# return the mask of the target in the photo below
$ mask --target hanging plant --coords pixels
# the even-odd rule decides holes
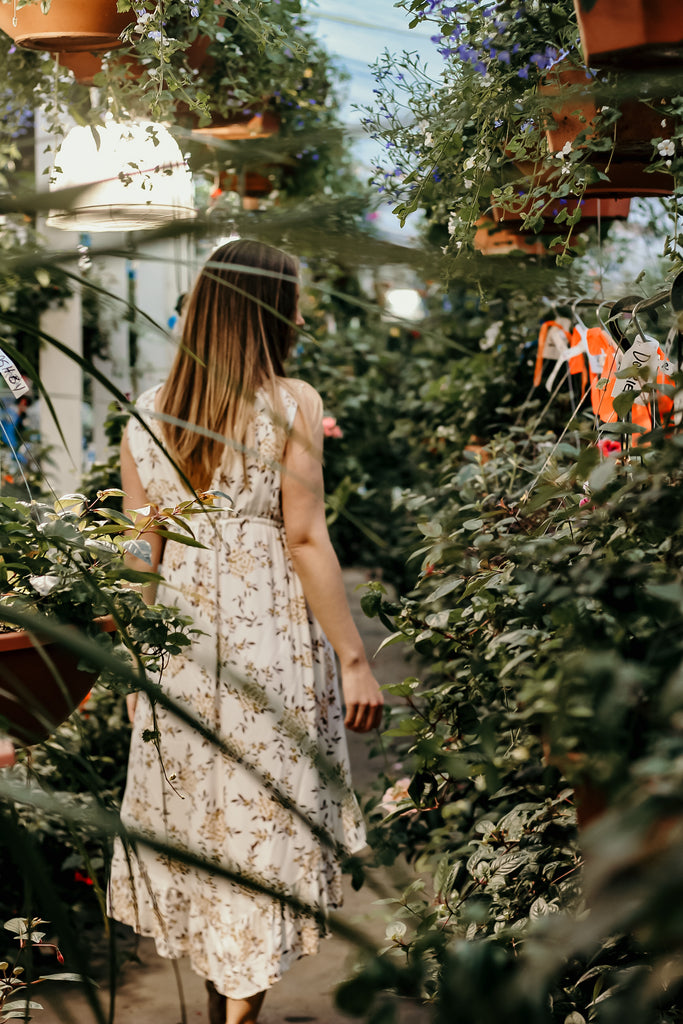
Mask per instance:
[[[660,68],[667,63],[678,64],[683,54],[683,10],[680,5],[649,0],[574,0],[585,64],[592,67]]]
[[[51,53],[78,51],[108,50],[121,45],[120,34],[132,20],[134,16],[131,10],[118,10],[116,0],[29,0],[23,3],[19,0],[1,0],[0,5],[0,28],[21,46],[32,49],[45,50]]]
[[[416,0],[403,0],[399,5],[412,13],[415,23],[434,22],[437,50],[444,62],[443,72],[435,74],[412,55],[382,57],[375,67],[377,101],[367,112],[364,125],[375,140],[383,143],[385,154],[374,167],[374,182],[380,194],[394,200],[394,211],[402,222],[418,209],[426,213],[429,224],[449,233],[444,255],[450,260],[473,251],[479,218],[492,215],[492,207],[519,208],[520,194],[531,208],[523,223],[527,231],[544,232],[547,227],[543,213],[548,207],[558,209],[556,239],[563,244],[557,254],[560,262],[570,258],[582,198],[672,194],[677,182],[678,97],[667,95],[663,104],[660,81],[638,82],[635,97],[631,81],[603,75],[589,86],[589,113],[578,113],[581,87],[558,86],[555,94],[548,93],[560,67],[582,68],[573,0],[525,3],[513,0],[503,5],[439,0],[426,6]],[[638,114],[642,133],[638,139],[625,124],[630,105]],[[559,144],[555,133],[574,117],[577,134]]]

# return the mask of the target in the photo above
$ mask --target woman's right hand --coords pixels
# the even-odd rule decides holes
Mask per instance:
[[[377,681],[372,673],[369,664],[365,663],[342,668],[341,673],[342,687],[346,708],[345,726],[353,731],[366,732],[379,727],[382,719],[384,699]]]

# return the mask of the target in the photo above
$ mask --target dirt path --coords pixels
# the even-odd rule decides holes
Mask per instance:
[[[183,991],[187,1024],[207,1024],[206,999],[203,981],[191,972],[186,961],[177,962],[177,976],[172,963],[156,956],[153,940],[144,939],[139,946],[140,959],[125,966],[117,992],[115,1024],[181,1024],[178,977]],[[317,957],[307,957],[295,964],[268,994],[260,1019],[263,1024],[348,1024],[350,1018],[334,1008],[334,988],[353,970],[354,952],[346,942],[334,937],[325,941]],[[55,985],[34,990],[32,997],[43,1005],[43,1011],[36,1010],[32,1019],[38,1024],[87,1024],[95,1018],[76,985]],[[355,893],[346,878],[344,910],[339,915],[381,940],[385,931],[383,908],[374,904],[375,896],[367,886]],[[380,757],[369,757],[370,747],[376,745],[377,739],[348,734],[355,787],[362,792],[368,789],[382,762]],[[369,655],[373,656],[386,633],[378,620],[368,620],[360,610],[357,586],[367,578],[362,571],[346,570],[345,577],[349,599]],[[376,674],[382,683],[399,681],[409,673],[404,661],[405,651],[399,644],[382,651],[375,663]],[[428,1017],[425,1011],[410,1005],[401,1008],[400,1024],[426,1024]],[[385,872],[377,879],[388,890],[399,891],[405,873]],[[104,1006],[108,1001],[108,993],[104,989],[100,995]]]

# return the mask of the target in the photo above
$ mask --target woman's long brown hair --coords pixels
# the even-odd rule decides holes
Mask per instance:
[[[222,457],[248,443],[254,398],[260,387],[265,389],[275,411],[281,408],[275,378],[285,376],[284,364],[293,343],[298,295],[298,264],[294,257],[270,246],[252,240],[239,240],[227,243],[216,250],[202,270],[187,304],[181,345],[157,400],[157,410],[191,425],[187,427],[162,422],[163,434],[170,453],[197,491],[209,488]],[[194,424],[225,436],[223,443],[191,429]]]

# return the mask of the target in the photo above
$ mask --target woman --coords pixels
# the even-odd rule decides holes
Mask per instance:
[[[171,714],[141,698],[136,708],[122,820],[129,829],[152,834],[324,911],[341,904],[341,878],[335,850],[358,851],[366,842],[362,819],[351,790],[344,727],[363,732],[379,726],[383,702],[346,601],[341,572],[326,529],[322,473],[322,402],[310,385],[286,377],[284,366],[299,324],[297,266],[293,257],[260,243],[241,240],[220,247],[205,266],[188,302],[181,346],[166,382],[141,396],[137,406],[193,489],[228,494],[232,507],[194,518],[193,529],[202,549],[168,541],[163,552],[163,579],[156,599],[189,613],[202,633],[188,653],[174,656],[161,681],[165,691],[232,744],[236,757],[228,757]],[[211,1024],[253,1024],[267,990],[297,958],[317,951],[321,925],[282,900],[156,854],[139,843],[133,856],[117,841],[110,882],[110,915],[153,937],[162,957],[190,956],[193,968],[208,981]],[[129,508],[174,506],[193,494],[162,450],[136,420],[130,420],[121,448],[122,484]],[[338,657],[346,711],[343,724],[331,644]],[[332,769],[320,771],[309,754],[315,744]],[[160,564],[162,539],[152,533],[153,566]],[[334,842],[321,842],[313,833],[321,828]],[[142,738],[158,729],[158,746]],[[257,772],[237,763],[242,756]],[[286,806],[289,799],[306,820]]]

